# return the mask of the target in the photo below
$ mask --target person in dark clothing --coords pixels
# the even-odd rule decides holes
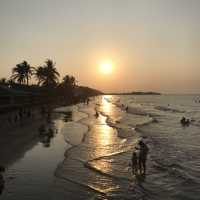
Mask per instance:
[[[89,105],[90,100],[91,99],[87,98],[87,105]]]
[[[187,118],[183,117],[182,118],[180,121],[182,125],[184,125],[186,121],[186,119]]]
[[[23,116],[23,110],[21,108],[19,111],[19,119],[22,120]]]
[[[0,166],[0,195],[1,195],[4,189],[4,187],[5,183],[4,178],[2,174],[4,171],[5,173],[5,168],[2,166]]]
[[[136,152],[134,151],[132,154],[132,160],[131,158],[132,162],[132,172],[133,174],[137,174],[138,168],[138,157]]]
[[[180,123],[184,126],[189,126],[190,124],[190,120],[185,118],[186,117],[182,117],[182,120],[181,118]]]
[[[145,174],[146,172],[146,163],[147,157],[149,150],[148,146],[142,141],[140,141],[139,144],[140,148],[139,146],[139,159],[138,163],[139,167],[139,170],[142,175],[142,173]]]
[[[98,111],[96,111],[95,116],[97,119],[99,116],[99,115]]]

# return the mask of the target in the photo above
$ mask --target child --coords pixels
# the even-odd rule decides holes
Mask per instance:
[[[132,173],[135,174],[137,173],[138,169],[138,158],[137,153],[135,150],[132,155]]]

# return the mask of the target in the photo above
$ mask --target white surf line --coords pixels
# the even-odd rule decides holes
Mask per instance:
[[[80,144],[84,143],[85,139],[86,139],[87,135],[91,130],[92,126],[91,126],[86,123],[84,123],[84,120],[88,118],[89,119],[91,117],[90,114],[80,109],[82,108],[78,107],[78,112],[81,112],[87,115],[87,117],[80,119],[79,122],[83,125],[87,126],[87,131],[84,133]]]
[[[145,113],[148,115],[144,115],[139,113],[135,113],[127,112],[130,114],[134,114],[140,116],[147,116],[151,119],[149,121],[142,124],[139,124],[135,126],[134,130],[139,133],[143,133],[142,129],[141,131],[142,127],[147,126],[152,123],[160,123],[158,122],[160,121],[155,118],[160,116],[161,115],[156,115],[148,113]],[[117,133],[118,131],[118,127],[115,127],[113,123],[113,125],[111,125],[108,118],[110,117],[102,112],[100,112],[103,116],[107,117],[106,121],[107,125],[115,129],[116,129]],[[106,100],[107,102],[112,104],[117,107],[120,107],[123,112],[122,108],[123,107],[121,107],[116,104],[112,102],[107,99]],[[119,135],[118,137],[122,139]]]
[[[75,121],[73,122],[78,124],[79,123],[87,127],[87,129],[83,134],[83,136],[81,142],[78,144],[73,146],[79,146],[82,142],[84,139],[85,135],[90,129],[89,125],[86,124],[82,122],[84,120],[90,117],[88,113],[84,112],[81,110],[80,109],[79,105],[76,106],[78,112],[86,114],[87,116],[82,118],[79,120],[75,122]]]
[[[73,122],[78,124],[80,122],[80,124],[84,125],[85,126],[87,127],[87,130],[84,134],[83,132],[83,136],[82,139],[80,143],[76,145],[71,143],[69,140],[63,139],[72,147],[70,147],[65,151],[64,155],[65,157],[63,161],[59,163],[55,171],[56,172],[61,164],[62,166],[65,161],[65,159],[69,158],[69,155],[68,155],[71,150],[77,147],[82,144],[85,137],[85,135],[88,131],[89,130],[88,126],[87,126],[84,124],[82,124],[80,121],[84,119],[88,118],[89,116],[88,114],[87,117],[85,117],[75,122],[75,121]],[[78,109],[79,109],[78,105],[76,105],[76,111],[80,112],[79,111]]]
[[[126,149],[116,152],[112,153],[99,157],[94,158],[90,160],[84,161],[83,163],[87,165],[89,162],[97,161],[98,160],[109,157],[122,154],[127,152],[131,149],[130,148],[126,148]],[[100,111],[98,111],[96,106],[95,105],[95,110],[97,110],[102,116],[106,117],[106,120],[105,121],[107,126],[114,129],[118,132],[117,127],[110,125],[108,121],[109,115],[107,115]],[[133,147],[133,145],[126,145],[126,147]],[[119,137],[121,140],[125,140],[123,139]]]
[[[94,158],[90,160],[85,161],[79,160],[77,161],[83,162],[84,165],[86,165],[90,162],[97,160],[98,160],[112,156],[122,154],[127,152],[131,149],[127,149],[125,150],[116,152],[109,154],[99,157]],[[94,109],[99,112],[100,112],[101,115],[107,118],[106,119],[105,121],[107,126],[109,126],[111,128],[116,129],[117,132],[117,128],[109,125],[108,121],[109,119],[108,120],[109,116],[107,115],[106,115],[103,113],[97,110],[97,106],[96,105]],[[127,145],[127,147],[131,146],[132,148],[132,145]],[[89,117],[88,118],[91,116],[87,113]],[[86,113],[87,112],[81,111],[82,112]],[[87,126],[90,127],[91,130],[91,127],[89,125]],[[86,124],[83,122],[86,126],[87,124]],[[82,120],[84,120],[83,118]]]
[[[117,176],[104,172],[99,169],[94,167],[89,163],[85,163],[85,166],[89,169],[100,174],[101,175],[114,179],[118,180],[131,181],[132,180],[130,177],[130,179],[123,176]]]
[[[120,151],[110,154],[99,157],[89,160],[85,161],[73,158],[73,157],[69,159],[77,160],[77,161],[82,163],[84,168],[85,167],[93,171],[95,171],[100,174],[107,177],[112,178],[120,179],[124,177],[119,177],[119,178],[108,174],[106,173],[100,173],[100,171],[98,169],[90,167],[88,166],[92,166],[88,163],[90,162],[98,160],[112,156],[125,153],[128,151],[129,151],[129,149],[126,151]],[[100,190],[98,190],[92,186],[86,185],[83,184],[73,180],[65,178],[58,176],[55,174],[56,177],[60,178],[65,179],[72,182],[76,184],[78,184],[101,194],[103,194],[105,195],[106,193]],[[87,132],[84,133],[85,137],[86,137],[88,132],[90,131],[92,126],[89,125],[83,122],[83,120],[90,117],[90,115],[86,112],[84,112],[78,105],[77,107],[78,112],[83,112],[81,113],[87,114],[87,117],[83,118],[76,122],[80,122],[82,124],[87,126],[88,128]],[[69,150],[71,150],[76,147],[77,147],[84,142],[84,138],[83,138],[81,143],[72,147],[71,148],[67,150],[65,154],[69,153]],[[106,125],[112,128],[114,127],[109,126],[107,122],[108,118],[108,116],[106,116]],[[124,178],[124,180],[129,181],[129,179]],[[96,110],[96,105],[94,109]],[[61,164],[62,166],[62,163]],[[59,169],[59,166],[58,167]]]

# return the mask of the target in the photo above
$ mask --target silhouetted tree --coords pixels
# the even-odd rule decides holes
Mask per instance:
[[[35,69],[29,65],[27,61],[23,61],[23,62],[18,64],[14,67],[12,71],[12,75],[11,78],[15,81],[16,81],[20,84],[25,84],[26,82],[27,86],[29,84],[29,80],[31,77],[33,73],[33,69]]]
[[[44,86],[48,86],[49,88],[49,86],[53,87],[57,85],[58,81],[58,79],[60,75],[55,67],[55,63],[52,60],[48,59],[45,61],[45,65],[42,67],[38,67],[36,70],[35,75],[38,81],[39,86],[41,83]]]
[[[39,66],[39,67],[35,69],[35,73],[34,74],[36,79],[37,79],[39,87],[46,79],[45,74],[45,68],[41,66]]]
[[[71,88],[75,86],[76,84],[76,80],[74,76],[73,76],[68,75],[64,76],[62,84],[67,87],[71,87]]]
[[[3,85],[5,85],[7,83],[7,79],[5,78],[1,78],[0,80],[0,84]]]
[[[7,80],[8,85],[12,86],[12,85],[16,84],[15,83],[13,79],[8,79],[10,80]]]
[[[76,85],[76,80],[74,76],[73,76],[68,75],[64,76],[63,80],[59,86],[60,91],[62,95],[69,98],[73,98],[73,92]]]

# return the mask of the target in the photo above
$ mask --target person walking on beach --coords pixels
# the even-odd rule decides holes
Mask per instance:
[[[143,174],[141,173],[145,174],[146,172],[146,162],[149,149],[147,145],[142,141],[140,141],[139,144],[140,148],[139,149],[139,158],[138,162],[140,174]]]

